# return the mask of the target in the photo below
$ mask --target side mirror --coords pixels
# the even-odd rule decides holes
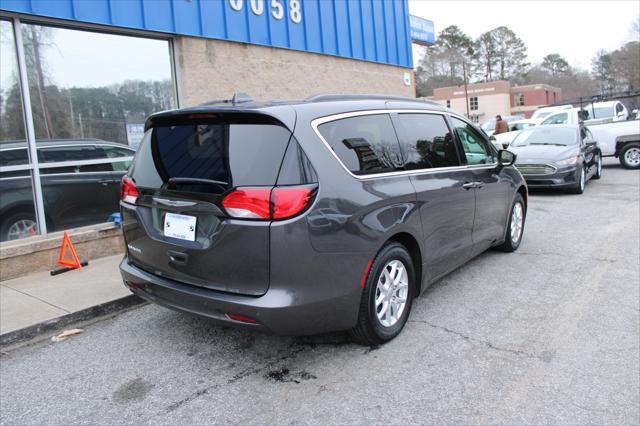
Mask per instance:
[[[624,116],[624,111],[620,111],[622,112],[619,112],[615,115],[619,118],[623,118]]]
[[[597,145],[597,141],[593,140],[585,140],[586,147],[587,146],[595,146]]]
[[[498,152],[498,164],[503,167],[510,166],[514,164],[517,158],[516,154],[512,153],[511,151],[505,150],[503,149]]]

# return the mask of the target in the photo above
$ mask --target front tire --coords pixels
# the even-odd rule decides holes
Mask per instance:
[[[592,177],[592,179],[597,180],[601,178],[602,176],[602,157],[600,153],[597,154],[596,165],[596,171]]]
[[[624,146],[619,156],[619,160],[622,166],[627,169],[640,169],[640,143],[632,143]]]
[[[526,206],[523,198],[521,194],[517,193],[510,212],[510,215],[505,236],[505,241],[500,245],[496,247],[498,250],[506,252],[513,252],[517,250],[522,240],[526,215]]]
[[[586,180],[586,173],[583,166],[580,166],[580,168],[578,174],[578,180],[576,184],[577,185],[572,188],[571,188],[570,192],[574,194],[583,194],[585,188]]]
[[[37,224],[35,216],[33,213],[26,211],[18,211],[20,212],[13,213],[4,220],[0,228],[0,241],[9,241],[29,237],[37,234]]]
[[[364,345],[377,345],[385,343],[396,337],[402,330],[409,316],[416,286],[415,268],[409,252],[403,245],[396,242],[389,242],[382,248],[373,261],[363,289],[359,311],[357,325],[350,331],[355,340]]]

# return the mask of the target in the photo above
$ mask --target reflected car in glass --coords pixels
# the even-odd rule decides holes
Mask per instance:
[[[50,232],[109,221],[110,215],[118,212],[120,182],[129,167],[135,151],[125,145],[92,139],[80,140],[47,140],[37,141],[37,149],[47,227]],[[0,146],[0,221],[0,239],[4,241],[27,237],[35,234],[37,230],[26,141],[3,142]]]
[[[527,187],[521,175],[512,165],[516,157],[508,151],[496,151],[482,131],[465,118],[437,104],[413,99],[366,95],[320,95],[303,101],[258,103],[246,98],[243,102],[228,101],[154,114],[146,121],[146,132],[130,169],[122,182],[121,216],[127,253],[120,266],[125,285],[134,293],[147,300],[169,308],[209,317],[222,323],[283,334],[309,334],[348,329],[361,344],[385,343],[402,331],[414,300],[432,283],[491,247],[514,252],[522,241],[527,205]]]
[[[565,188],[576,194],[583,194],[586,182],[591,179],[599,179],[602,174],[602,155],[599,145],[594,139],[589,129],[582,125],[545,125],[523,130],[518,134],[509,147],[510,151],[517,155],[516,166],[526,180],[529,188]]]

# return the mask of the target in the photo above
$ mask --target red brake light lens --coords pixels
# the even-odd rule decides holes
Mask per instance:
[[[312,188],[306,187],[277,187],[272,190],[273,219],[283,219],[292,217],[304,210],[310,201],[312,193]]]
[[[223,206],[229,215],[235,218],[256,219],[270,220],[290,218],[302,212],[308,205],[311,200],[315,187],[309,186],[289,186],[291,187],[257,188],[239,188],[231,192],[224,197],[222,201]]]
[[[258,320],[252,317],[240,314],[234,313],[230,313],[225,315],[230,319],[235,321],[253,324],[257,324]]]
[[[237,189],[226,195],[222,201],[222,205],[226,209],[227,213],[233,217],[240,218],[263,219],[270,219],[270,200],[271,188],[243,188]]]
[[[121,183],[121,197],[122,201],[132,204],[135,204],[139,195],[137,188],[134,181],[128,176],[123,176]]]

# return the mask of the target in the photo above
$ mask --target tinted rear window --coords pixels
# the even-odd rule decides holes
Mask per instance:
[[[362,175],[394,171],[402,167],[402,159],[399,145],[389,114],[376,114],[342,119],[318,125],[318,129],[332,149],[348,170],[355,174]]]
[[[138,186],[156,188],[166,183],[172,178],[201,179],[227,183],[222,187],[180,184],[179,190],[204,192],[221,192],[225,187],[274,185],[290,135],[289,130],[276,124],[231,123],[217,122],[216,123],[182,124],[171,126],[159,126],[148,132],[143,141],[135,160],[132,175]]]

